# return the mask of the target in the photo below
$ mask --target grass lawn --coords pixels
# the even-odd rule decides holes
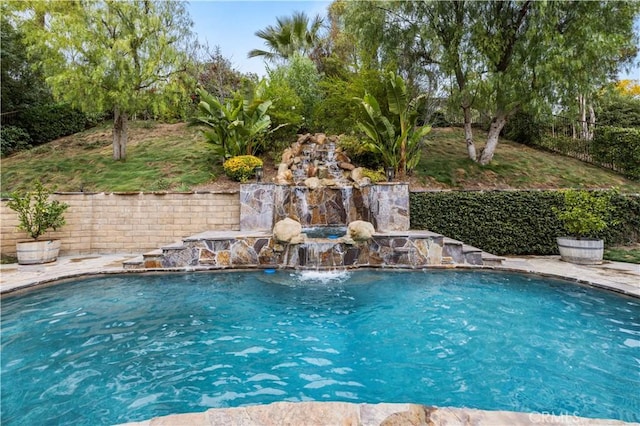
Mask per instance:
[[[221,164],[211,153],[210,147],[205,141],[198,128],[189,127],[184,123],[169,124],[140,121],[132,121],[130,127],[126,161],[114,161],[112,157],[111,123],[105,123],[95,128],[48,143],[3,159],[0,174],[3,196],[15,189],[27,189],[36,178],[62,192],[77,192],[160,191],[164,190],[183,191],[218,183],[225,179]],[[630,181],[615,173],[570,158],[541,151],[505,140],[501,140],[492,163],[484,167],[468,159],[462,128],[435,128],[430,134],[421,160],[410,180],[411,189],[544,189],[573,187],[598,188],[617,186],[624,192],[640,192],[640,182]],[[475,137],[480,149],[487,134],[476,129]],[[271,158],[280,158],[280,151],[261,156],[272,164]],[[265,173],[275,174],[275,170],[265,168]]]
[[[126,161],[113,161],[110,123],[48,143],[3,159],[1,175],[3,195],[15,189],[26,189],[33,180],[39,179],[48,185],[55,186],[57,191],[85,191],[90,192],[184,190],[189,190],[192,186],[213,180],[222,173],[222,166],[211,156],[211,150],[196,128],[187,127],[185,123],[173,124],[138,122],[131,122]]]
[[[604,255],[604,260],[624,262],[629,263],[640,264],[640,247],[636,246],[629,247],[613,247],[605,250]]]
[[[624,192],[640,192],[640,182],[633,182],[613,172],[567,157],[533,149],[524,145],[501,139],[492,162],[486,166],[482,166],[472,161],[467,157],[463,128],[434,128],[428,137],[427,146],[415,173],[423,183],[455,189],[485,189],[490,188],[545,189],[574,187],[589,188],[597,188],[617,186]],[[475,130],[474,137],[478,150],[484,145],[487,133]]]

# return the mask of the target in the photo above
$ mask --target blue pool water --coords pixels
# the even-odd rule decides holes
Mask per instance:
[[[280,401],[414,402],[432,405],[547,413],[640,421],[640,301],[567,283],[523,275],[468,271],[391,272],[377,270],[328,275],[275,272],[111,276],[68,283],[2,299],[1,376],[1,413],[3,425],[48,424],[113,424],[175,413]]]

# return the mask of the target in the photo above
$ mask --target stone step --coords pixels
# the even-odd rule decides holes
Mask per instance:
[[[145,253],[134,260],[128,261],[122,266],[127,269],[157,269],[201,266],[226,268],[231,267],[274,267],[279,266],[296,268],[302,265],[296,251],[288,252],[287,245],[277,244],[273,245],[269,240],[271,233],[264,232],[220,231],[208,231],[190,236]],[[500,266],[504,258],[484,252],[480,249],[457,240],[427,231],[410,231],[406,232],[380,233],[374,234],[375,243],[392,249],[396,254],[385,253],[383,261],[390,265],[417,266],[411,264],[413,247],[408,247],[409,241],[428,240],[421,245],[426,244],[433,248],[441,247],[430,254],[429,264],[454,265]],[[332,265],[345,261],[344,265],[365,267],[373,264],[368,257],[368,247],[364,257],[359,258],[359,249],[337,241],[331,241],[331,247],[324,247],[321,256]],[[341,249],[335,250],[332,245],[339,245]]]
[[[182,241],[178,242],[177,242],[163,246],[161,248],[162,251],[175,250],[181,250],[185,248],[187,248],[186,247]]]
[[[143,256],[138,256],[133,258],[125,260],[123,263],[123,269],[128,270],[140,269],[144,269],[144,261]]]
[[[483,265],[482,250],[469,245],[463,244],[462,248],[462,252],[464,257],[464,263],[472,265]]]
[[[483,252],[482,255],[483,266],[502,266],[504,261],[507,259],[504,257],[494,255],[489,253]]]
[[[162,249],[158,249],[142,254],[143,260],[143,264],[145,269],[155,269],[162,268],[163,253]]]

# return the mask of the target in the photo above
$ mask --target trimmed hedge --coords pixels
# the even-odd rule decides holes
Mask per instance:
[[[81,112],[66,104],[54,104],[50,105],[45,105],[35,106],[20,112],[16,125],[24,129],[31,136],[31,144],[34,146],[40,145],[58,138],[76,133],[85,130],[88,124],[87,117]]]
[[[558,254],[555,237],[566,234],[561,223],[552,211],[552,207],[562,207],[562,193],[558,191],[510,191],[468,192],[446,192],[414,192],[410,194],[411,228],[429,230],[459,240],[488,252],[498,255],[545,255]],[[604,238],[607,246],[628,244],[640,241],[640,195],[628,195],[622,194],[614,197],[612,201],[616,209],[613,217],[621,222],[603,232],[598,236]]]
[[[640,181],[640,128],[625,128],[606,126],[599,126],[596,130],[594,140],[593,138],[592,153],[593,161],[600,164],[608,165],[612,165],[614,169],[621,169],[626,177]]]

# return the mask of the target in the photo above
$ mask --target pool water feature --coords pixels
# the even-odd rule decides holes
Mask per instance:
[[[365,270],[353,272],[275,272],[112,276],[68,283],[2,299],[1,413],[4,424],[109,424],[141,420],[168,414],[279,401],[411,402],[439,406],[463,406],[482,409],[537,412],[640,421],[639,367],[640,357],[640,301],[599,290],[526,275],[467,271],[392,272]]]
[[[319,227],[303,228],[302,231],[306,236],[308,238],[317,238],[336,239],[346,235],[347,231],[347,227],[343,226],[317,226]]]

